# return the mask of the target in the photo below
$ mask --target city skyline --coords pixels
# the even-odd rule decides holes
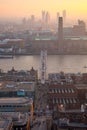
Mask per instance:
[[[85,0],[79,0],[79,2],[75,0],[72,1],[68,0],[64,1],[66,0],[57,0],[54,2],[53,0],[49,1],[51,0],[46,1],[48,0],[41,0],[43,1],[37,0],[38,1],[32,0],[33,1],[27,0],[14,0],[16,1],[8,0],[0,0],[0,17],[3,18],[23,17],[27,17],[32,15],[33,14],[37,17],[41,17],[41,14],[42,10],[45,10],[49,12],[51,16],[51,20],[52,18],[56,18],[57,12],[60,12],[61,17],[62,15],[63,10],[66,10],[67,12],[67,17],[74,19],[76,18],[79,19],[79,18],[83,19],[87,19],[86,17],[87,15],[87,9],[86,5],[87,1]]]

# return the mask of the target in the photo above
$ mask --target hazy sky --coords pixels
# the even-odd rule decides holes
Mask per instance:
[[[17,17],[15,16],[19,17],[30,16],[31,14],[35,14],[37,16],[41,16],[41,11],[44,10],[48,11],[50,13],[51,17],[56,17],[56,12],[60,12],[61,16],[62,15],[62,11],[65,10],[67,11],[67,17],[78,18],[86,18],[87,16],[87,0],[0,0],[0,17]]]

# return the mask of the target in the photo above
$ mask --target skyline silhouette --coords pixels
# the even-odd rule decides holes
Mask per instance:
[[[0,18],[12,18],[27,17],[33,14],[37,17],[40,17],[41,15],[41,11],[44,10],[48,11],[53,19],[54,18],[56,17],[56,13],[59,12],[60,12],[60,15],[62,15],[62,11],[65,10],[69,13],[67,15],[71,20],[71,18],[74,19],[76,18],[87,19],[86,17],[87,15],[87,7],[86,5],[87,1],[85,0],[79,0],[79,2],[75,0],[72,1],[68,0],[64,1],[66,0],[56,0],[54,3],[54,0],[47,0],[49,1],[45,0],[41,0],[43,1],[37,0],[38,1],[32,0],[33,1],[27,0],[14,0],[16,1],[8,0],[0,0]]]

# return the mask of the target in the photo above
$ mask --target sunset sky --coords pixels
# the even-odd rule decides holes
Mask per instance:
[[[9,17],[24,17],[29,16],[33,14],[37,17],[41,17],[41,11],[44,10],[48,11],[50,13],[51,17],[56,17],[56,13],[59,12],[60,12],[61,15],[62,13],[62,11],[65,10],[67,11],[67,17],[76,18],[76,17],[81,18],[85,18],[86,20],[87,14],[87,0],[0,0],[0,17],[4,17],[8,18]]]

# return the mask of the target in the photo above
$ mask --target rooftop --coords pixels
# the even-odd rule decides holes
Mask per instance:
[[[75,87],[78,89],[87,89],[87,84],[75,84]]]
[[[28,116],[26,113],[14,112],[0,112],[0,130],[8,130],[7,127],[7,125],[8,127],[10,123],[13,122],[13,125],[25,125],[27,122],[29,117]]]
[[[76,40],[87,40],[87,36],[76,36],[78,37],[74,36],[75,37],[71,36],[73,37],[67,37],[64,39]]]
[[[19,97],[15,98],[11,97],[12,98],[0,98],[0,104],[9,104],[7,103],[15,104],[28,103],[30,104],[34,101],[32,99],[26,98],[22,98],[24,97],[18,98]]]
[[[33,82],[21,82],[7,81],[8,82],[4,81],[6,82],[0,82],[0,91],[16,91],[20,90],[29,91],[34,91],[35,89],[35,83]]]
[[[0,119],[0,130],[10,130],[8,129],[11,123],[11,120],[2,119],[1,121]]]

